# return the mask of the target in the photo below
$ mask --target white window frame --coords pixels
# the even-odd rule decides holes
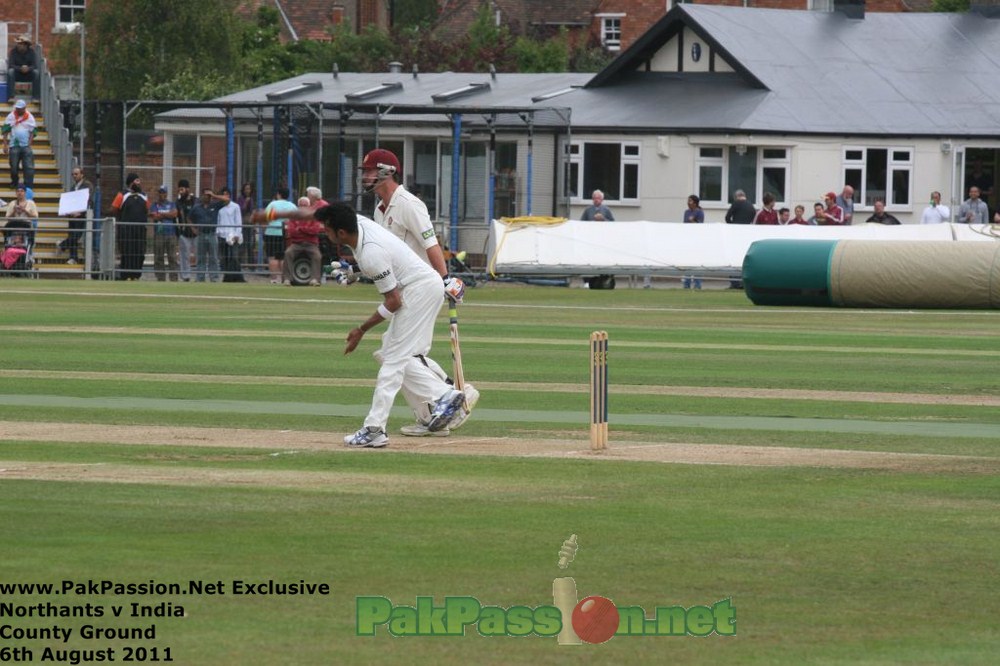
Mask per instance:
[[[789,194],[792,186],[791,181],[791,174],[790,149],[776,146],[758,146],[757,183],[756,201],[761,202],[764,194],[763,188],[764,184],[763,172],[765,168],[772,169],[782,169],[785,173],[785,191],[783,194],[784,200],[780,200],[776,199],[775,207],[778,208],[787,206]],[[780,150],[784,151],[784,157],[780,158],[764,158],[764,150]]]
[[[62,27],[77,25],[78,21],[64,21],[60,20],[63,9],[72,10],[76,19],[75,12],[82,12],[86,10],[86,0],[55,0],[55,27]]]
[[[600,19],[601,23],[600,33],[601,39],[601,44],[609,51],[616,52],[621,50],[622,32],[622,19],[627,15],[624,13],[599,13],[594,16]]]
[[[701,205],[709,207],[729,207],[732,194],[729,182],[730,156],[733,151],[740,151],[740,144],[726,145],[716,144],[696,145],[694,164],[694,191],[701,195],[701,168],[718,168],[721,172],[721,191],[722,201],[702,198]],[[754,201],[758,202],[762,201],[764,190],[764,169],[780,169],[784,171],[785,189],[781,199],[776,199],[775,205],[780,208],[788,205],[792,188],[791,149],[783,146],[754,145],[757,156],[755,170]],[[784,158],[764,158],[764,151],[784,150]],[[701,151],[706,150],[721,150],[722,156],[704,156]]]
[[[570,165],[576,167],[576,197],[571,197],[571,203],[576,204],[586,203],[590,201],[592,192],[584,192],[584,181],[586,166],[584,159],[586,146],[598,144],[607,145],[618,145],[620,149],[620,169],[618,175],[618,192],[622,195],[617,199],[606,198],[604,203],[623,205],[639,205],[641,197],[641,187],[642,169],[641,165],[642,151],[641,141],[601,141],[579,140],[570,142],[567,148],[567,158]],[[627,165],[634,165],[636,169],[636,198],[624,197],[625,187],[625,174]]]
[[[844,145],[842,151],[842,176],[845,183],[847,170],[860,170],[861,174],[860,185],[860,191],[856,191],[855,202],[855,209],[866,211],[874,210],[873,205],[867,204],[868,197],[867,184],[868,150],[886,150],[886,181],[883,185],[882,196],[887,211],[902,212],[908,212],[913,210],[913,170],[915,150],[913,146],[878,146]],[[908,180],[907,201],[903,203],[894,203],[890,201],[894,175],[898,172],[905,172],[909,174]],[[851,151],[858,151],[862,153],[861,160],[849,159],[847,154]],[[894,154],[898,152],[905,152],[909,155],[907,160],[896,160]]]
[[[700,176],[702,167],[711,168],[719,168],[721,172],[721,186],[720,193],[722,200],[701,199],[701,205],[718,206],[728,205],[729,192],[728,179],[728,146],[718,145],[704,145],[697,147],[696,152],[694,171],[694,192],[701,192]],[[720,149],[722,153],[719,157],[702,156],[702,149]]]

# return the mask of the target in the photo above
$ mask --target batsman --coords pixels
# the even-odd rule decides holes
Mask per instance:
[[[464,402],[444,429],[432,430],[428,427],[432,419],[434,405],[439,396],[417,394],[410,387],[420,383],[404,382],[401,390],[417,421],[400,429],[403,435],[416,437],[431,436],[446,436],[463,425],[479,399],[479,392],[470,384],[465,383],[458,336],[457,304],[462,303],[465,287],[459,278],[450,276],[442,249],[439,244],[425,204],[396,180],[402,170],[397,156],[389,150],[378,148],[367,153],[360,166],[362,189],[377,196],[373,220],[402,240],[442,278],[449,307],[450,329],[453,363],[452,378],[431,358],[418,359],[436,375],[465,395]]]

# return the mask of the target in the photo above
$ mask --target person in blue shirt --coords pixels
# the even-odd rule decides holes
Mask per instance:
[[[153,247],[154,270],[157,281],[164,281],[169,277],[170,281],[178,281],[178,264],[177,259],[178,243],[177,208],[175,203],[168,198],[168,189],[166,185],[161,185],[158,190],[157,199],[149,206],[149,217],[154,224]]]

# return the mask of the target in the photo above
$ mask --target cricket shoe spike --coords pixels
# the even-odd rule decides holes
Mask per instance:
[[[461,405],[465,398],[464,394],[460,391],[449,389],[442,397],[438,399],[432,411],[431,418],[427,425],[428,430],[435,432],[445,429],[461,407]]]

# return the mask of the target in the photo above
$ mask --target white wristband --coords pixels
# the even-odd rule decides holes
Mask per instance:
[[[377,309],[377,313],[385,320],[391,320],[394,314],[394,313],[390,311],[386,308],[384,304],[380,304]]]

